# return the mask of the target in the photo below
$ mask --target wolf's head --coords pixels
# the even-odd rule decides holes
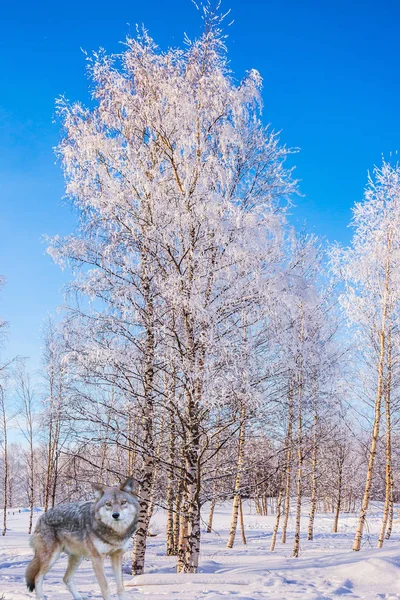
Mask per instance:
[[[131,476],[120,486],[115,486],[111,487],[100,484],[92,484],[95,491],[95,517],[107,525],[117,531],[123,531],[130,527],[137,518],[139,510],[139,504],[135,495],[135,481]]]

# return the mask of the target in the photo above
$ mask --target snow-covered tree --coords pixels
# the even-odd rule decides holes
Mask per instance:
[[[356,330],[360,353],[374,378],[366,377],[374,396],[371,407],[373,411],[372,429],[364,494],[353,549],[360,549],[369,504],[378,444],[380,436],[382,404],[385,406],[386,420],[386,497],[384,515],[379,545],[382,545],[390,508],[393,502],[392,494],[393,480],[391,461],[391,432],[392,358],[394,346],[398,346],[398,324],[400,304],[400,204],[400,166],[383,161],[382,166],[375,168],[373,174],[369,177],[363,201],[355,205],[352,224],[355,230],[350,248],[343,249],[338,247],[332,251],[332,262],[334,270],[344,283],[341,302],[350,323]],[[371,401],[367,393],[364,400]]]
[[[231,365],[231,377],[240,377],[234,366],[235,344],[241,336],[232,333],[245,310],[249,313],[274,289],[275,268],[282,252],[283,202],[296,187],[284,163],[289,150],[280,146],[276,134],[261,124],[260,75],[251,70],[240,84],[235,83],[229,71],[220,20],[205,7],[205,30],[198,40],[187,40],[184,48],[161,52],[145,30],[127,41],[123,54],[111,57],[100,51],[87,62],[93,85],[93,109],[61,100],[58,107],[66,133],[59,149],[66,179],[66,192],[80,213],[80,228],[74,236],[52,239],[50,252],[60,264],[70,263],[77,274],[69,289],[81,298],[80,303],[69,308],[67,335],[71,359],[86,378],[116,385],[141,414],[141,512],[135,542],[133,572],[142,573],[155,460],[154,419],[165,399],[160,383],[163,371],[168,381],[177,378],[178,388],[173,404],[182,433],[180,470],[183,480],[178,570],[193,571],[197,570],[200,536],[201,463],[207,441],[205,419],[209,419],[215,403],[212,394],[216,385],[215,370]]]

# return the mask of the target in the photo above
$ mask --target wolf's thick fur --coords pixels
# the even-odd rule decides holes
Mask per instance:
[[[120,600],[124,599],[124,590],[122,574],[122,557],[136,528],[139,509],[139,504],[133,493],[134,483],[132,477],[119,487],[107,487],[95,483],[96,497],[95,502],[72,503],[58,506],[50,510],[39,518],[30,542],[36,554],[26,569],[26,584],[30,591],[36,590],[37,599],[43,600],[43,580],[45,575],[55,563],[62,552],[66,552],[69,558],[67,570],[63,580],[75,600],[81,600],[81,596],[76,589],[73,580],[74,575],[83,557],[90,557],[104,600],[111,599],[103,565],[104,556],[110,556],[117,585],[117,592]]]
[[[36,555],[29,564],[26,570],[26,583],[29,591],[33,592],[35,588],[35,579],[38,574],[40,570],[40,560]]]

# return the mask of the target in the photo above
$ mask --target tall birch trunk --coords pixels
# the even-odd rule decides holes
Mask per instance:
[[[57,468],[58,468],[59,443],[61,428],[61,413],[63,389],[63,374],[62,367],[53,354],[51,357],[51,367],[49,379],[50,402],[49,411],[49,425],[47,446],[48,450],[45,487],[44,512],[47,512],[51,498],[53,508],[54,506],[57,482],[58,478]],[[58,383],[56,376],[57,370]]]
[[[200,547],[200,519],[199,486],[200,485],[198,460],[199,454],[199,432],[197,423],[192,423],[189,429],[189,434],[187,442],[187,447],[185,451],[185,487],[181,512],[177,572],[192,573],[196,573],[198,566]]]
[[[175,423],[173,414],[171,410],[170,419],[169,452],[169,466],[168,473],[167,496],[167,515],[166,536],[167,556],[171,556],[176,555],[176,546],[174,532],[174,495],[179,491],[174,489],[175,481],[175,469],[174,465],[175,461]]]
[[[389,329],[387,340],[387,379],[385,389],[385,406],[386,428],[385,468],[385,499],[382,523],[377,545],[378,549],[382,547],[385,538],[385,534],[388,523],[391,506],[393,503],[392,468],[391,434],[391,390],[392,368],[392,355],[391,332]],[[389,538],[390,536],[391,530],[389,533]]]
[[[339,449],[338,466],[338,474],[337,489],[338,487],[337,496],[333,528],[333,533],[338,533],[338,524],[341,507],[342,501],[343,472],[343,468],[345,459],[345,454],[346,450]]]
[[[214,477],[212,497],[208,518],[207,524],[207,528],[206,532],[209,533],[212,531],[213,519],[217,498],[217,480],[219,469],[219,431],[218,429],[216,440],[216,445],[217,451],[215,459],[216,463],[215,462]]]
[[[299,391],[298,421],[298,449],[297,453],[298,455],[297,478],[297,497],[296,510],[295,533],[293,553],[293,557],[298,557],[300,550],[300,537],[301,517],[302,495],[302,483],[303,461],[302,436],[302,426],[303,428],[302,419],[301,392]]]
[[[196,573],[198,568],[199,555],[200,551],[200,519],[199,488],[200,484],[199,463],[199,429],[196,417],[190,426],[185,455],[185,491],[183,503],[183,521],[181,525],[180,540],[180,551],[178,557],[177,571],[187,573]],[[194,414],[198,411],[192,412],[193,407],[188,411]]]
[[[300,550],[300,538],[301,518],[302,496],[303,457],[303,405],[303,364],[302,349],[301,347],[299,359],[299,366],[298,387],[297,391],[298,397],[298,418],[297,453],[298,457],[297,474],[297,495],[296,512],[295,531],[293,553],[293,557],[298,557]],[[302,347],[304,339],[304,335],[303,308],[301,303],[300,306],[300,343]]]
[[[203,379],[206,351],[206,333],[207,323],[202,321],[200,333],[196,339],[199,344],[195,344],[195,328],[189,302],[193,281],[194,271],[195,227],[190,227],[190,251],[188,255],[188,283],[183,295],[187,297],[187,303],[183,310],[183,317],[186,335],[187,357],[186,419],[187,427],[186,442],[184,446],[185,468],[185,482],[183,504],[183,517],[186,522],[182,529],[183,534],[180,538],[180,548],[178,553],[177,572],[197,573],[200,551],[200,501],[199,497],[201,477],[200,426],[200,413],[203,384]],[[213,250],[213,256],[208,277],[205,297],[204,308],[207,307],[210,297],[214,275],[213,267],[215,255]]]
[[[313,408],[314,410],[313,433],[312,455],[311,476],[311,495],[310,504],[309,521],[307,539],[309,540],[313,540],[314,523],[316,509],[317,495],[317,467],[318,445],[317,443],[318,427],[317,393],[317,386],[315,383]]]
[[[132,407],[128,406],[128,431],[127,435],[128,447],[128,454],[127,458],[128,466],[128,473],[132,474],[135,470],[137,454],[136,450],[136,446],[134,441],[138,434],[138,426],[139,420],[137,417],[133,418],[131,412],[131,408]]]
[[[144,403],[142,411],[142,427],[143,435],[142,446],[145,450],[141,475],[140,505],[137,528],[135,534],[132,561],[132,575],[139,575],[143,573],[144,569],[146,547],[149,522],[148,513],[151,498],[154,466],[153,413],[153,403],[154,358],[155,350],[154,321],[154,308],[151,294],[150,279],[147,269],[147,257],[146,254],[143,258],[143,284],[146,313],[145,318],[145,335],[144,380]]]
[[[173,555],[178,557],[178,552],[180,544],[180,526],[182,515],[183,498],[184,488],[184,481],[182,476],[180,476],[179,479],[177,491],[175,499],[175,508],[173,518]]]
[[[282,473],[281,476],[281,482],[277,499],[276,504],[276,515],[272,538],[271,540],[270,551],[274,551],[280,522],[282,505],[284,493],[285,484],[285,480],[287,476],[287,469],[290,468],[290,448],[292,433],[292,420],[291,415],[289,415],[287,428],[286,439],[286,450]],[[287,520],[286,525],[287,527]]]
[[[246,412],[244,401],[242,402],[240,418],[240,425],[238,445],[237,471],[235,483],[231,522],[229,535],[226,547],[231,548],[233,547],[236,534],[239,509],[241,500],[240,491],[244,458],[245,436]]]
[[[30,510],[29,521],[28,534],[30,535],[32,531],[33,522],[34,502],[34,488],[35,481],[34,458],[33,435],[32,428],[29,433],[29,498]]]
[[[381,408],[384,380],[385,354],[385,341],[387,322],[389,288],[390,268],[391,234],[389,233],[388,237],[383,296],[382,321],[379,336],[379,353],[377,387],[377,391],[375,403],[374,418],[373,428],[370,448],[366,481],[362,503],[356,532],[353,547],[353,551],[359,551],[361,547],[361,543],[369,504],[373,473],[380,428]]]
[[[287,530],[290,508],[291,471],[292,449],[292,437],[294,416],[293,397],[293,389],[291,383],[290,385],[288,395],[288,425],[286,461],[286,473],[285,494],[284,517],[281,542],[286,544]]]
[[[44,508],[44,512],[47,512],[49,505],[50,493],[52,477],[53,455],[53,400],[51,400],[49,420],[48,431],[48,451],[46,475],[45,489]]]
[[[239,512],[240,522],[241,532],[242,542],[245,546],[247,543],[244,526],[243,507],[242,497],[240,495]]]
[[[271,540],[270,551],[274,551],[276,543],[277,533],[278,533],[281,513],[281,508],[283,497],[283,484],[280,488],[277,500],[276,507],[276,515],[272,538]]]
[[[8,478],[9,473],[8,456],[7,423],[6,411],[5,406],[5,397],[3,388],[0,385],[0,394],[1,412],[3,431],[4,457],[4,469],[3,492],[4,496],[3,501],[3,525],[2,536],[5,536],[7,531],[7,507],[8,509],[7,500]]]
[[[185,513],[187,510],[187,505],[186,492],[184,489],[181,497],[181,501],[178,524],[179,522],[179,528],[177,548],[177,572],[179,573],[184,571],[185,563],[185,556],[187,544],[188,528],[188,517]]]
[[[101,447],[101,453],[99,469],[98,478],[98,483],[105,483],[103,480],[106,462],[109,442],[109,437],[111,418],[114,402],[114,389],[112,389],[111,396],[111,402],[108,408],[107,413],[107,419],[105,427],[104,436],[102,434],[101,429],[99,434],[103,437]]]
[[[215,497],[214,493],[211,501],[209,513],[207,523],[207,527],[206,532],[211,534],[212,530],[213,520],[216,503],[216,495]]]
[[[162,417],[160,425],[159,436],[159,440],[157,445],[155,457],[156,459],[155,465],[153,473],[151,494],[150,499],[148,510],[148,518],[149,524],[152,517],[154,509],[154,505],[156,488],[159,466],[159,460],[163,438],[164,417]]]
[[[389,514],[388,521],[388,525],[385,537],[386,539],[390,539],[393,523],[394,510],[393,489],[393,469],[391,472],[391,480],[390,493]]]
[[[200,549],[200,506],[199,502],[200,482],[200,438],[199,415],[199,403],[201,395],[201,380],[204,355],[200,353],[198,368],[196,370],[195,349],[192,320],[190,313],[185,310],[184,315],[190,369],[188,375],[198,372],[193,384],[190,383],[190,376],[186,393],[186,419],[187,427],[186,442],[183,448],[184,466],[185,470],[184,477],[184,491],[181,516],[177,568],[177,572],[192,573],[197,573]]]

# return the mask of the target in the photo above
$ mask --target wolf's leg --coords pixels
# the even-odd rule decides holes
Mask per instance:
[[[125,600],[124,587],[122,571],[122,563],[123,553],[121,550],[120,552],[116,552],[111,555],[111,562],[114,575],[117,585],[117,592],[119,600]]]
[[[100,587],[101,593],[104,600],[111,600],[111,595],[110,595],[108,583],[105,575],[104,568],[104,559],[100,555],[96,556],[91,555],[91,559],[92,563],[95,574]]]
[[[39,572],[35,579],[35,586],[36,596],[38,600],[43,600],[43,580],[47,572],[48,572],[58,559],[61,553],[61,549],[58,547],[56,547],[44,557],[41,557],[41,563]]]
[[[82,557],[74,555],[69,555],[68,560],[68,566],[64,576],[63,580],[75,600],[82,600],[82,597],[77,590],[74,583],[73,579],[76,571],[82,561]]]

